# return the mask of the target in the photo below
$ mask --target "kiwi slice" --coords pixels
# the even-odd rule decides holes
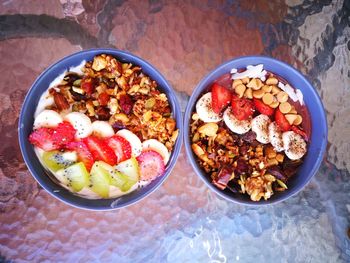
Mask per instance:
[[[66,152],[54,151],[50,151],[48,152],[44,152],[42,158],[43,161],[46,166],[51,170],[55,172],[59,170],[67,167],[73,164],[77,159],[77,154],[74,152]]]
[[[82,162],[81,162],[74,164],[63,169],[59,170],[55,173],[56,178],[69,187],[75,192],[79,192],[80,191],[85,187],[89,185],[89,174],[85,166]]]
[[[94,192],[98,194],[100,196],[104,198],[109,198],[110,177],[109,171],[103,168],[103,167],[105,163],[101,162],[102,161],[98,161],[96,162],[95,162],[91,170],[90,175],[90,189]]]
[[[138,181],[140,177],[140,173],[139,166],[137,160],[133,157],[129,159],[120,163],[114,167],[120,172],[129,178],[129,180],[136,181],[136,182]]]

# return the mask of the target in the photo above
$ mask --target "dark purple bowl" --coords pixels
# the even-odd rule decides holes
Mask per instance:
[[[327,144],[327,135],[328,131],[326,118],[324,108],[321,100],[314,88],[306,78],[298,71],[289,65],[276,59],[260,56],[248,56],[236,58],[221,65],[208,74],[198,85],[195,89],[188,103],[184,117],[184,140],[186,152],[195,171],[209,188],[216,193],[227,200],[237,203],[247,205],[262,205],[271,204],[283,201],[296,194],[304,188],[319,169]],[[287,191],[276,193],[267,201],[263,200],[256,202],[250,200],[249,196],[238,193],[234,193],[227,189],[223,191],[214,186],[211,182],[210,176],[203,171],[196,161],[196,157],[191,148],[190,133],[190,125],[191,115],[200,96],[204,91],[211,86],[214,81],[223,75],[229,73],[232,68],[244,68],[248,65],[256,65],[263,64],[265,69],[277,74],[286,80],[293,86],[301,90],[304,96],[304,101],[309,111],[311,119],[311,139],[306,156],[302,165],[295,176],[289,180]]]
[[[147,62],[140,58],[130,53],[114,49],[92,49],[75,53],[62,59],[45,70],[36,80],[28,92],[23,104],[21,112],[19,117],[18,130],[19,141],[22,154],[26,164],[32,175],[43,188],[54,197],[66,203],[75,207],[91,210],[111,210],[127,206],[136,203],[150,194],[158,188],[170,174],[177,160],[181,147],[182,142],[183,126],[181,110],[173,89],[160,72]],[[178,138],[176,142],[165,171],[164,175],[151,182],[150,184],[127,195],[111,199],[99,199],[95,200],[87,199],[77,196],[60,186],[50,179],[45,169],[43,168],[35,154],[33,147],[28,141],[28,137],[32,130],[34,119],[34,113],[40,97],[48,87],[52,80],[71,67],[79,65],[84,60],[88,61],[93,59],[94,56],[102,53],[109,54],[124,62],[129,62],[142,68],[143,72],[149,76],[158,83],[160,90],[167,94],[172,111],[177,124],[177,128],[180,130]]]

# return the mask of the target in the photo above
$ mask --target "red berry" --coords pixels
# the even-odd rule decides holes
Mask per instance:
[[[216,83],[214,83],[211,90],[212,94],[212,108],[214,112],[219,114],[226,106],[228,106],[231,100],[231,97],[232,95],[230,90]]]
[[[119,98],[119,104],[122,110],[125,114],[130,114],[132,110],[133,106],[133,103],[129,95],[125,94],[122,94]]]
[[[89,136],[91,137],[84,138],[83,141],[86,144],[88,148],[95,160],[98,160],[103,161],[111,165],[115,165],[117,162],[117,158],[112,148],[109,147],[107,143],[103,140],[99,138],[94,136]]]
[[[270,116],[274,114],[275,110],[261,101],[261,100],[254,98],[253,97],[253,101],[256,109],[261,113],[265,115],[266,115]]]
[[[232,112],[235,117],[239,120],[247,120],[253,115],[254,111],[255,111],[254,106],[251,100],[244,98],[239,98],[238,96],[234,95],[233,94],[231,104],[232,108]]]
[[[162,157],[159,153],[152,150],[148,150],[143,152],[137,157],[137,161],[139,162],[140,176],[142,181],[143,180],[149,181],[154,179],[164,174],[165,168],[164,161]]]
[[[42,127],[32,132],[29,137],[29,142],[35,146],[47,151],[57,150],[61,147],[53,141],[52,137],[54,129],[46,128]]]
[[[105,92],[101,92],[103,93],[99,94],[98,99],[100,105],[103,106],[107,106],[109,101],[109,97],[111,97]]]
[[[278,109],[277,109],[275,113],[275,119],[276,123],[283,132],[288,131],[291,129],[291,126],[286,118],[282,112]]]
[[[117,161],[118,163],[126,160],[131,158],[132,149],[130,144],[127,140],[120,136],[116,135],[113,136],[107,139],[107,143],[109,147],[113,149],[115,154],[117,158]]]
[[[79,161],[83,162],[87,170],[90,171],[94,163],[94,159],[92,154],[89,150],[85,143],[81,141],[76,141],[78,142],[71,141],[73,142],[68,143],[65,148],[69,150],[72,150],[77,152],[78,158]]]

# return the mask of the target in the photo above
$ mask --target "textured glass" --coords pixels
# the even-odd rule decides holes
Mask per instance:
[[[94,0],[27,1],[8,0],[0,2],[0,65],[1,71],[0,94],[0,262],[207,262],[350,262],[350,202],[350,29],[349,24],[350,10],[349,1],[270,0],[248,1],[244,0],[222,1],[207,0],[179,1],[152,0],[146,1]],[[238,205],[225,201],[209,190],[194,172],[183,149],[171,175],[157,191],[137,204],[119,210],[107,212],[91,212],[73,208],[57,200],[40,188],[27,169],[22,159],[17,140],[17,124],[20,108],[27,91],[37,76],[53,62],[76,51],[93,47],[114,47],[131,52],[147,60],[160,70],[176,91],[183,110],[191,93],[202,77],[221,63],[241,55],[262,54],[284,60],[302,71],[315,86],[326,108],[329,130],[327,153],[319,171],[308,186],[297,195],[277,205],[255,208]]]

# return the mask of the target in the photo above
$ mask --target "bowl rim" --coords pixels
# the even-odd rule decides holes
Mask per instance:
[[[160,71],[148,62],[140,57],[126,51],[114,48],[91,48],[72,53],[52,63],[37,76],[27,92],[22,104],[17,126],[18,130],[18,139],[21,153],[24,161],[31,175],[42,188],[53,197],[70,206],[76,208],[91,211],[111,211],[127,207],[136,203],[149,196],[159,188],[171,174],[181,151],[184,131],[183,127],[182,112],[174,89]],[[146,65],[158,77],[163,81],[171,93],[166,95],[172,98],[174,106],[173,111],[176,115],[177,128],[179,129],[179,133],[173,148],[170,158],[168,162],[166,171],[156,184],[150,188],[147,192],[141,194],[132,199],[127,201],[121,205],[117,204],[116,206],[112,205],[121,197],[106,199],[93,199],[96,200],[111,200],[111,204],[107,207],[92,206],[84,204],[75,203],[67,201],[66,197],[48,189],[48,185],[41,180],[40,172],[37,172],[25,148],[24,143],[26,139],[23,130],[23,120],[26,115],[25,110],[28,106],[29,99],[44,76],[50,73],[51,70],[59,66],[67,60],[82,55],[94,54],[93,56],[105,53],[115,56],[124,57],[131,57],[137,61],[137,63]],[[91,200],[74,194],[68,191],[69,195],[87,200]],[[69,69],[72,65],[67,65],[65,70]],[[131,193],[121,196],[122,197],[131,194]]]
[[[319,95],[314,87],[306,77],[298,70],[289,64],[275,58],[259,55],[248,55],[246,56],[241,56],[233,58],[224,62],[207,73],[196,86],[187,104],[183,119],[184,123],[184,135],[183,133],[184,141],[185,151],[195,172],[207,186],[211,190],[226,200],[237,204],[255,207],[280,203],[301,192],[310,182],[319,169],[325,154],[326,147],[328,142],[328,128],[324,105]],[[241,200],[228,196],[221,190],[217,188],[207,180],[206,175],[199,166],[197,162],[190,146],[191,144],[189,137],[190,133],[189,124],[191,117],[192,109],[194,106],[198,97],[203,91],[205,89],[204,84],[216,74],[228,66],[232,63],[246,60],[251,59],[264,60],[286,68],[292,73],[305,81],[316,99],[315,103],[321,112],[321,119],[325,120],[320,125],[325,135],[322,140],[320,146],[320,154],[313,165],[309,174],[311,175],[303,184],[299,189],[290,189],[285,197],[267,202],[265,201],[260,201],[256,202],[249,200]],[[258,65],[264,62],[257,62]]]

